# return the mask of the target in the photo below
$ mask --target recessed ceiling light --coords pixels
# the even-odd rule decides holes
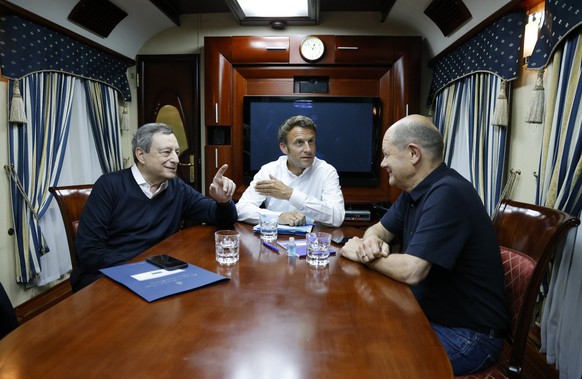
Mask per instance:
[[[241,25],[269,25],[276,21],[285,23],[287,25],[315,25],[319,23],[319,0],[224,0]]]
[[[246,17],[264,17],[273,18],[296,17],[308,17],[308,0],[237,0]]]

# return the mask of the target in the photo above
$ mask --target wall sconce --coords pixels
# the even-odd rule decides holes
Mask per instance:
[[[280,30],[284,29],[288,25],[317,25],[319,22],[319,0],[296,0],[292,1],[286,0],[224,0],[239,23],[244,26],[254,26],[269,25],[275,29]]]
[[[527,65],[534,48],[537,41],[539,32],[542,24],[543,24],[544,12],[540,11],[528,15],[528,22],[525,27],[523,49],[523,56],[524,64]]]

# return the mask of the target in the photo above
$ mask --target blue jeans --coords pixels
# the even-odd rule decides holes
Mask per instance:
[[[504,339],[500,337],[490,337],[489,335],[475,331],[471,329],[462,328],[446,327],[437,323],[431,322],[431,324],[447,353],[453,369],[454,375],[464,375],[480,371],[494,364],[498,359],[504,343]]]

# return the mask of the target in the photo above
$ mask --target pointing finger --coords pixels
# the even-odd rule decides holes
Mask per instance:
[[[215,175],[216,180],[217,179],[220,179],[226,171],[228,168],[228,164],[224,164],[224,165],[220,167],[220,168]]]

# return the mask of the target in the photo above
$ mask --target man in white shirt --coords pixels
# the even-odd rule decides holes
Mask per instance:
[[[280,126],[278,134],[279,146],[283,155],[277,160],[263,165],[241,197],[237,204],[238,220],[250,223],[258,223],[261,213],[279,214],[279,223],[294,226],[305,224],[308,217],[315,222],[330,226],[339,227],[343,222],[345,215],[344,199],[339,182],[339,177],[335,168],[326,162],[316,157],[316,124],[307,116],[295,116],[290,118]]]

